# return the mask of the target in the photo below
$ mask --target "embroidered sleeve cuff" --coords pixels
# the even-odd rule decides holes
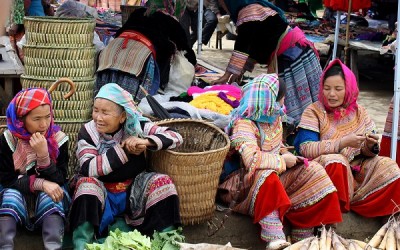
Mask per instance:
[[[41,168],[45,168],[49,166],[50,164],[50,158],[48,154],[47,156],[43,157],[37,158],[37,167]]]
[[[340,144],[341,140],[339,139],[340,140],[336,140],[334,144],[334,152],[339,153],[340,153]]]
[[[43,184],[45,180],[46,179],[39,178],[35,178],[34,182],[33,183],[33,190],[36,191],[43,191]]]
[[[158,137],[154,135],[149,135],[151,136],[146,136],[145,138],[150,140],[156,145],[153,147],[148,147],[148,149],[154,151],[161,150],[163,145],[162,141]]]
[[[236,75],[240,75],[244,72],[246,63],[247,63],[249,55],[238,51],[233,51],[233,52],[228,65],[227,67],[227,71],[231,73]]]

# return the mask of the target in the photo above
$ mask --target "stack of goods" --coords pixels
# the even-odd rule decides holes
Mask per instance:
[[[94,79],[95,67],[95,49],[93,42],[95,23],[95,19],[77,19],[46,17],[25,17],[24,22],[26,33],[26,44],[23,48],[25,59],[25,74],[21,76],[23,88],[38,87],[49,89],[52,84],[60,78],[65,77],[70,79],[76,84],[76,93],[66,101],[62,96],[69,91],[69,85],[61,85],[51,94],[53,102],[55,121],[70,138],[69,151],[70,155],[69,172],[70,176],[76,163],[75,151],[77,139],[77,135],[81,126],[90,119],[93,100]]]

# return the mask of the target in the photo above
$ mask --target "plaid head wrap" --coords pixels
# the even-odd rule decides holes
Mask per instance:
[[[280,116],[284,115],[283,107],[276,100],[279,89],[279,82],[277,74],[261,74],[248,83],[243,86],[241,95],[242,95],[239,106],[231,112],[231,120],[226,129],[228,134],[237,119],[247,118],[255,122],[272,123]]]
[[[29,112],[42,105],[49,105],[51,114],[51,122],[49,127],[45,135],[48,145],[50,158],[55,161],[57,158],[59,153],[57,141],[55,140],[54,135],[61,129],[53,123],[54,122],[51,97],[47,90],[39,88],[30,88],[28,89],[24,89],[17,93],[10,103],[6,111],[7,123],[8,128],[13,135],[18,138],[26,141],[30,140],[31,135],[26,129],[22,118],[28,114]]]
[[[150,0],[146,1],[145,5],[148,9],[146,12],[147,15],[151,14],[157,11],[161,11],[177,18],[178,19],[181,17],[186,7],[186,0]]]
[[[132,95],[128,92],[115,83],[109,83],[101,87],[98,93],[95,98],[101,98],[106,99],[115,103],[123,107],[127,115],[127,118],[125,122],[125,129],[124,127],[125,133],[133,136],[135,135],[142,136],[143,134],[140,124],[141,121],[151,121],[143,116],[138,110],[134,103]]]

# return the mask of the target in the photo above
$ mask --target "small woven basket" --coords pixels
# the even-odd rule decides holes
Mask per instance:
[[[217,127],[201,120],[183,119],[176,120],[163,120],[156,123],[160,126],[166,126],[174,129],[182,135],[184,143],[174,150],[163,150],[149,153],[149,160],[151,168],[157,172],[163,173],[169,175],[173,180],[178,192],[180,203],[180,212],[182,223],[185,225],[199,223],[209,220],[213,216],[215,209],[215,200],[219,179],[222,169],[224,160],[228,152],[230,144],[229,137],[221,130]]]
[[[48,17],[33,17],[24,17],[24,25],[26,32],[27,45],[50,45],[53,47],[67,47],[73,45],[77,47],[82,47],[93,46],[93,41],[95,24],[95,20],[92,18],[70,18]]]

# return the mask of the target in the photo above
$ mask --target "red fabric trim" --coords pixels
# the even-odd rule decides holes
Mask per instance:
[[[347,169],[343,164],[339,163],[330,163],[332,164],[328,164],[325,168],[327,173],[328,174],[337,190],[337,192],[339,199],[341,211],[344,213],[350,211],[350,207],[349,192],[348,188]]]
[[[254,224],[258,222],[263,218],[275,210],[279,211],[281,221],[283,221],[283,217],[286,213],[290,206],[290,200],[277,174],[273,173],[267,177],[264,182],[260,188],[256,198],[254,212],[254,220],[253,218]]]
[[[380,146],[380,151],[379,155],[382,156],[390,157],[391,143],[391,137],[390,137],[383,135],[382,138]],[[400,167],[400,141],[397,141],[396,162]]]
[[[35,192],[34,188],[34,184],[36,177],[36,175],[30,175],[29,178],[29,187],[31,192],[33,193]]]
[[[366,199],[351,204],[351,210],[365,217],[373,217],[391,215],[394,211],[398,211],[395,208],[395,204],[400,204],[400,197],[399,193],[400,187],[400,179],[397,180],[390,184],[384,188],[370,195]]]
[[[154,47],[150,40],[142,34],[136,31],[126,31],[122,33],[118,38],[125,38],[124,42],[122,46],[123,49],[127,47],[126,46],[129,40],[130,39],[141,42],[142,43],[151,50],[153,57],[156,58],[156,52]]]
[[[338,196],[336,192],[329,194],[320,201],[314,205],[290,211],[286,215],[286,219],[290,222],[292,227],[299,228],[307,228],[321,225],[322,224],[330,224],[337,223],[342,221],[342,216],[338,200]]]

